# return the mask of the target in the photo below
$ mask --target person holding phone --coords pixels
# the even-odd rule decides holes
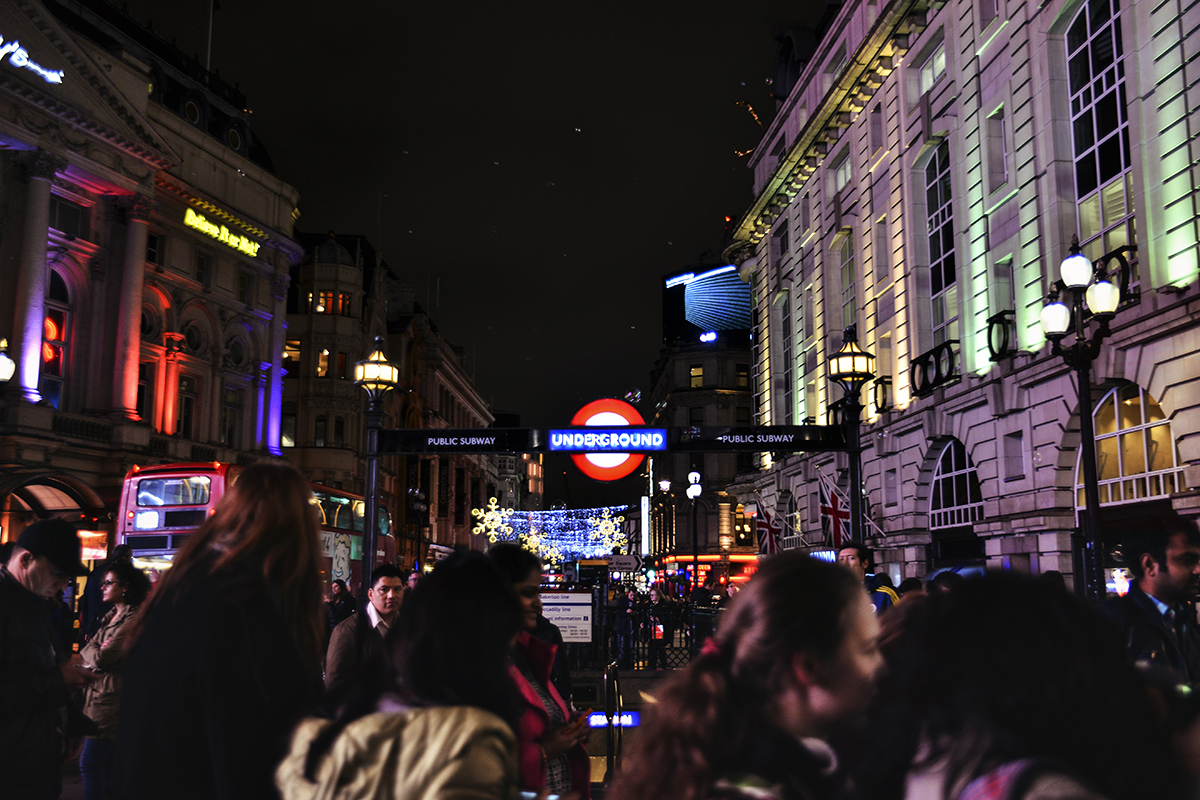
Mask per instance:
[[[543,565],[538,556],[513,543],[501,542],[491,548],[488,553],[512,582],[521,605],[523,629],[516,637],[510,650],[511,660],[509,672],[520,693],[522,710],[517,722],[518,760],[521,788],[528,792],[564,795],[574,792],[583,800],[590,798],[590,763],[585,746],[590,734],[585,715],[574,713],[550,681],[556,647],[533,637],[530,633],[536,626],[542,609],[540,593]]]

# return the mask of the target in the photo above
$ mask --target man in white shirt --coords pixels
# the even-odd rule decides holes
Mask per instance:
[[[368,601],[364,607],[337,625],[333,630],[326,657],[325,684],[327,690],[333,691],[355,676],[365,664],[382,652],[383,637],[396,618],[404,589],[402,573],[394,565],[386,564],[377,568],[371,575],[372,584],[367,593]]]

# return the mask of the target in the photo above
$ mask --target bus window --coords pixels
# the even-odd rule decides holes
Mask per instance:
[[[209,502],[211,480],[206,476],[190,476],[188,477],[152,478],[143,479],[138,482],[137,497],[137,506],[205,505]]]
[[[377,533],[384,535],[391,535],[390,523],[391,521],[390,515],[386,508],[380,507],[377,510]]]

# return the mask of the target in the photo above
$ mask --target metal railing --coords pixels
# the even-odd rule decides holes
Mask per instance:
[[[706,638],[712,635],[722,610],[718,608],[684,606],[662,609],[648,606],[625,609],[608,605],[596,614],[592,643],[567,643],[569,665],[572,670],[588,670],[603,671],[611,664],[624,672],[675,669],[685,666],[698,652]]]

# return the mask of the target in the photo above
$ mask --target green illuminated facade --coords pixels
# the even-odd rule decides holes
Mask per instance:
[[[725,254],[752,286],[755,311],[754,390],[758,425],[826,422],[840,390],[826,378],[826,359],[841,345],[843,328],[857,323],[860,344],[876,356],[877,381],[864,386],[863,468],[868,515],[882,533],[870,541],[893,580],[966,565],[1073,573],[1072,532],[1077,526],[1079,425],[1074,372],[1050,352],[1038,318],[1074,235],[1090,260],[1122,265],[1123,302],[1092,372],[1103,535],[1109,546],[1119,541],[1126,522],[1157,508],[1200,514],[1200,434],[1199,142],[1188,135],[1200,124],[1200,84],[1188,57],[1200,44],[1199,21],[1178,2],[1135,4],[1130,0],[1030,3],[996,0],[862,2],[846,2],[808,52],[788,50],[804,64],[793,87],[781,87],[778,114],[751,159],[756,195]],[[848,494],[844,455],[764,455],[758,470],[733,489],[749,504],[761,497],[772,517],[786,518],[789,545],[823,547],[816,473],[835,476]]]

